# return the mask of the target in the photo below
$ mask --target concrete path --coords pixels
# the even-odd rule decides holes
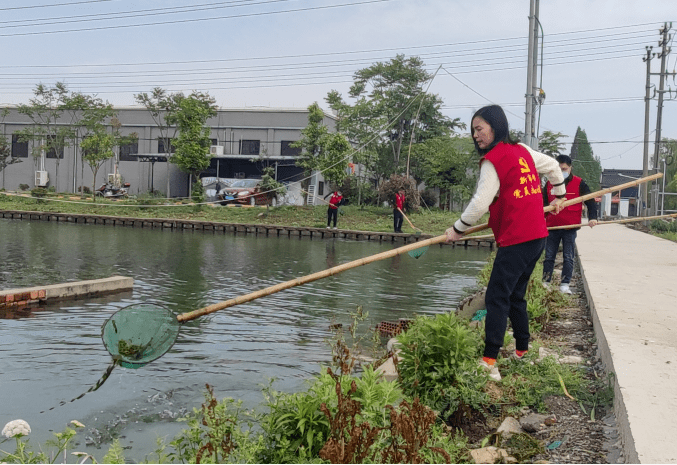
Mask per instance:
[[[580,230],[576,241],[584,284],[590,305],[601,356],[609,371],[616,373],[615,408],[627,463],[677,463],[677,362],[677,243],[665,240],[618,225],[601,225],[592,229],[585,227]]]

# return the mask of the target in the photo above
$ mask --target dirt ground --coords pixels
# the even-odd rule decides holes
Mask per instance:
[[[565,395],[548,397],[545,401],[548,408],[546,415],[555,417],[555,422],[537,432],[530,434],[545,446],[545,452],[532,457],[529,463],[625,463],[622,452],[612,405],[605,409],[599,406],[592,415],[589,407],[582,408],[579,404]],[[544,325],[540,339],[546,346],[559,348],[563,356],[581,356],[587,369],[586,376],[591,379],[606,380],[608,375],[597,353],[597,346],[589,309],[577,264],[571,284],[572,293],[571,305],[560,312],[559,318]],[[465,424],[463,428],[470,440],[491,434],[496,429],[476,421],[474,425]],[[561,268],[561,252],[555,272]]]
[[[557,420],[555,424],[533,435],[547,444],[562,440],[561,446],[551,450],[546,449],[546,453],[533,457],[533,462],[544,461],[551,463],[624,463],[612,405],[606,410],[597,407],[593,420],[589,411],[584,412],[578,403],[565,396],[552,396],[545,401],[550,414],[554,414]],[[563,309],[559,318],[544,327],[543,333],[550,344],[555,345],[561,350],[563,355],[574,355],[582,357],[589,369],[588,376],[606,379],[608,374],[597,354],[597,346],[587,301],[577,266],[571,284],[572,293],[578,294],[578,298],[571,299],[579,305]]]

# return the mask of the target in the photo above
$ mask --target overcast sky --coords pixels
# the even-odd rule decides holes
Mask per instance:
[[[389,60],[398,53],[421,56],[431,74],[438,71],[429,89],[445,101],[444,114],[467,123],[476,109],[491,102],[505,106],[512,127],[524,131],[529,0],[487,0],[480,2],[449,0],[143,0],[26,0],[0,2],[0,38],[3,52],[0,67],[0,104],[27,103],[37,82],[52,86],[57,81],[66,82],[71,90],[95,94],[117,106],[135,105],[134,94],[159,86],[171,91],[201,90],[215,97],[220,107],[306,107],[315,101],[328,110],[324,97],[334,88],[346,96],[354,72],[375,62]],[[573,138],[578,126],[585,130],[604,168],[642,169],[646,65],[642,60],[647,45],[657,51],[661,24],[677,19],[677,0],[550,0],[541,2],[539,15],[545,39],[542,83],[547,96],[540,120],[540,129],[561,132]],[[665,101],[663,113],[663,137],[677,138],[677,101]],[[653,148],[657,101],[651,101],[651,155]],[[667,69],[674,72],[677,59],[677,48],[668,56]],[[660,70],[660,59],[652,59],[652,73]],[[665,86],[677,90],[675,80],[671,76]],[[658,88],[658,75],[651,82]]]

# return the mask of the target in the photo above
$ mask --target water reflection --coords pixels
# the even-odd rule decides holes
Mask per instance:
[[[0,423],[21,417],[31,424],[33,440],[41,442],[51,437],[50,430],[61,431],[72,418],[87,424],[86,442],[79,446],[101,459],[111,437],[120,437],[127,457],[138,461],[155,449],[156,436],[173,436],[184,426],[173,421],[183,410],[201,405],[206,382],[215,387],[216,396],[242,398],[249,407],[260,403],[260,386],[276,377],[275,389],[292,391],[303,387],[304,381],[331,358],[326,342],[331,322],[350,324],[349,312],[361,305],[368,313],[371,327],[382,320],[394,321],[417,314],[433,314],[453,308],[475,280],[488,255],[488,250],[432,247],[418,261],[405,255],[381,261],[193,320],[182,326],[176,343],[167,355],[137,370],[116,369],[100,389],[71,404],[38,414],[90,388],[101,376],[111,360],[100,339],[101,326],[112,313],[132,303],[145,302],[164,306],[179,314],[389,249],[394,245],[336,240],[305,240],[183,231],[174,232],[64,223],[0,220],[0,288],[4,289],[107,277],[116,274],[135,278],[134,292],[0,313],[0,384],[4,390],[0,409]]]

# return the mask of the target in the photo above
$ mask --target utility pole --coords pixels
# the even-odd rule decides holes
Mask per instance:
[[[664,87],[666,74],[666,66],[667,56],[671,50],[667,45],[672,37],[667,34],[673,25],[666,22],[659,32],[663,35],[658,45],[662,47],[661,51],[658,55],[661,59],[661,69],[659,75],[658,104],[657,109],[657,117],[654,159],[653,167],[654,173],[658,172],[659,159],[661,142],[661,134],[662,116]],[[652,199],[651,214],[655,215],[657,211],[658,195],[658,180],[655,180],[652,188],[653,192]],[[668,73],[673,75],[676,73]]]
[[[650,93],[651,87],[650,77],[651,59],[656,55],[651,53],[653,47],[646,46],[646,57],[643,58],[647,65],[646,85],[645,104],[644,142],[643,163],[643,176],[645,179],[648,175],[649,153],[649,134],[650,112],[650,103],[651,97]],[[638,186],[641,191],[641,211],[639,212],[641,216],[650,216],[647,214],[648,204],[648,187],[644,185],[640,185]]]
[[[538,30],[539,0],[530,0],[529,30],[528,51],[527,80],[525,121],[525,144],[534,149],[538,149],[538,139],[536,135],[535,121],[535,117],[538,93],[536,87],[536,83],[538,60]]]

